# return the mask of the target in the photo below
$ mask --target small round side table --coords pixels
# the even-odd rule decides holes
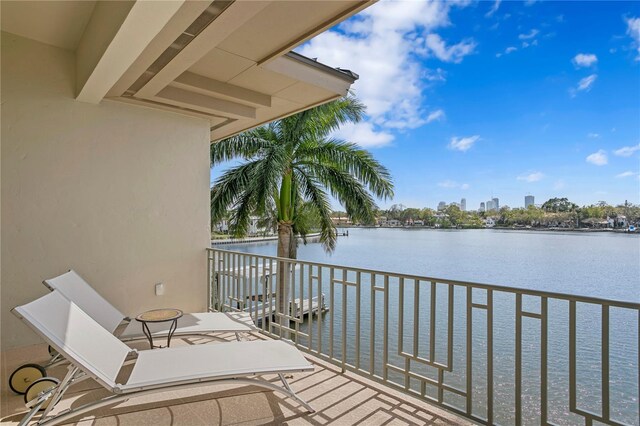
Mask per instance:
[[[172,321],[171,323],[167,337],[167,347],[169,347],[171,339],[177,327],[177,320],[183,316],[183,312],[181,310],[172,308],[166,308],[162,309],[158,309],[147,311],[135,317],[136,321],[141,322],[143,332],[149,341],[151,349],[156,348],[162,348],[162,346],[154,346],[153,341],[152,333],[149,328],[148,323],[159,323]]]

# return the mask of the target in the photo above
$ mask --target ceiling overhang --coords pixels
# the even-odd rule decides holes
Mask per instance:
[[[3,1],[2,29],[76,51],[77,97],[79,101],[96,103],[108,99],[199,117],[209,121],[212,140],[217,140],[345,95],[358,76],[354,73],[329,67],[309,58],[290,52],[293,48],[370,5],[371,1],[253,1],[229,0],[203,1],[170,0],[161,2],[151,1],[92,2],[92,10],[87,11],[87,3],[82,1],[23,2]],[[15,19],[25,19],[22,15],[27,9],[60,16],[58,34],[53,22],[47,22],[47,32],[25,29],[15,24]],[[68,17],[72,15],[87,22],[75,23],[74,34],[59,34],[69,27]],[[33,8],[33,3],[40,3],[41,8]]]

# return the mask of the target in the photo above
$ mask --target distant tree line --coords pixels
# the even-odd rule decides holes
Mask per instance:
[[[420,220],[426,226],[430,226],[466,228],[477,228],[484,227],[486,218],[492,218],[497,226],[551,226],[582,227],[595,226],[609,219],[626,217],[626,224],[638,224],[640,220],[640,206],[629,203],[612,206],[603,201],[590,205],[581,207],[566,198],[550,198],[539,207],[531,206],[527,208],[512,208],[505,206],[498,211],[479,212],[474,210],[462,212],[458,206],[450,205],[440,212],[430,208],[421,208],[405,207],[401,205],[393,205],[389,209],[377,211],[378,223],[355,223],[361,225],[377,225],[382,217],[388,220],[397,220],[406,225]],[[337,219],[347,217],[346,212],[334,211],[331,216]],[[617,220],[613,226],[621,226]]]

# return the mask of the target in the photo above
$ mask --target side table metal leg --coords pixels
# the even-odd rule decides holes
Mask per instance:
[[[142,322],[143,333],[144,333],[148,340],[150,345],[150,349],[152,349],[154,348],[152,335],[148,326],[146,322]]]
[[[170,346],[171,339],[174,333],[177,328],[177,319],[173,319],[172,323],[169,330],[167,342],[167,347],[171,347]]]

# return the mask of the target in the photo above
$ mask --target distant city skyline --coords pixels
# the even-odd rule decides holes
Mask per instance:
[[[423,204],[419,205],[411,205],[395,204],[402,210],[408,208],[430,208],[437,211],[443,210],[449,206],[454,205],[458,207],[463,211],[485,211],[498,210],[503,207],[516,208],[526,208],[530,205],[537,207],[539,207],[549,199],[546,199],[536,205],[535,200],[535,195],[527,194],[522,196],[523,203],[511,205],[501,203],[499,197],[494,197],[488,200],[479,202],[477,209],[475,207],[467,208],[466,198],[462,198],[460,202],[452,201],[448,202],[443,200],[439,201],[436,205],[427,205]],[[614,206],[619,205],[623,205],[629,200],[623,200],[622,202],[610,205]],[[585,204],[587,206],[596,204],[603,200],[600,200]],[[556,197],[559,198],[567,198],[565,197]]]

